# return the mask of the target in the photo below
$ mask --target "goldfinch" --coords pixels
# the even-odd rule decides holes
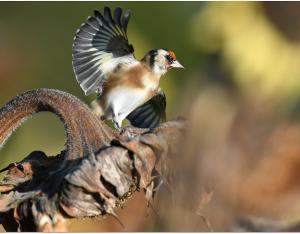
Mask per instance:
[[[184,68],[177,60],[174,52],[166,49],[154,49],[148,52],[141,60],[137,60],[134,55],[134,47],[129,43],[127,35],[127,28],[131,13],[127,9],[123,15],[122,8],[115,8],[113,16],[109,7],[105,7],[103,16],[97,9],[94,13],[94,16],[90,17],[80,26],[75,35],[72,50],[72,62],[73,68],[77,81],[87,96],[94,92],[98,93],[96,102],[101,108],[101,119],[112,119],[116,129],[121,130],[122,122],[126,117],[130,121],[133,126],[141,128],[152,128],[157,126],[161,121],[165,119],[166,103],[165,95],[159,86],[159,82],[162,75],[172,68]]]

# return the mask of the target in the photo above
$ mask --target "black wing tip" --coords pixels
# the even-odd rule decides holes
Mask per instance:
[[[106,6],[103,8],[103,12],[110,12],[111,14],[112,10],[110,7]],[[127,17],[131,15],[131,11],[130,9],[126,9],[124,13],[124,16],[128,16]],[[114,11],[115,12],[119,12],[123,13],[123,9],[120,7],[116,7]],[[94,9],[94,14],[96,15],[100,15],[98,14],[102,15],[100,11],[98,9]]]
[[[105,6],[104,9],[104,15],[107,15],[111,17],[112,13],[111,15],[111,9],[109,7]]]
[[[125,32],[127,31],[127,27],[130,19],[131,14],[131,10],[129,9],[127,9],[124,13],[123,17],[122,18],[122,27],[124,28]]]
[[[131,11],[130,9],[126,9],[123,15],[123,19],[127,21],[125,25],[123,23],[124,28],[126,28],[130,17],[131,15]],[[112,12],[110,7],[106,6],[105,6],[103,11],[104,17],[107,13],[108,16],[109,14],[112,19],[113,17],[111,16],[113,16],[111,12]],[[121,16],[123,12],[122,8],[120,7],[116,7],[114,11],[114,15],[119,15]],[[94,10],[94,14],[96,17],[100,17],[102,18],[103,16],[99,10],[97,9]]]
[[[155,116],[149,120],[139,119],[129,120],[132,126],[139,128],[154,128],[158,126],[159,126],[159,125],[161,121],[158,116]]]
[[[104,16],[103,15],[99,10],[95,9],[94,12],[94,16],[102,21],[104,20]]]
[[[95,16],[100,15],[101,15],[100,11],[98,9],[94,9],[94,14]]]
[[[130,122],[132,126],[140,128],[154,128],[158,126],[161,122],[165,122],[166,120],[166,100],[164,92],[161,89],[155,96],[141,106],[136,109],[132,112],[126,117]]]

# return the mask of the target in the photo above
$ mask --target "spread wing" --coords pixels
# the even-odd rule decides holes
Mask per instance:
[[[87,18],[86,22],[77,30],[72,49],[72,63],[77,82],[78,82],[86,95],[96,92],[101,93],[102,91],[102,86],[108,74],[109,73],[113,72],[122,65],[131,64],[137,62],[133,55],[134,49],[132,45],[128,42],[127,33],[127,28],[130,17],[130,10],[126,10],[122,17],[122,8],[116,8],[112,17],[110,8],[105,7],[103,16],[99,11],[95,11],[95,15]]]
[[[166,119],[166,98],[164,93],[161,89],[154,97],[144,104],[136,109],[132,112],[126,117],[134,127],[145,128],[153,128],[157,126],[161,121],[165,121]]]

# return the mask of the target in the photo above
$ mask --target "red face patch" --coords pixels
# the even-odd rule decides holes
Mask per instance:
[[[176,56],[174,52],[170,50],[168,52],[170,56],[173,60],[176,60]]]

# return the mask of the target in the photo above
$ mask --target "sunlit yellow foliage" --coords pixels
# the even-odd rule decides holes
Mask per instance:
[[[223,62],[229,69],[232,74],[235,81],[239,86],[243,92],[252,96],[256,96],[284,104],[299,97],[300,89],[300,44],[290,41],[282,34],[275,27],[266,16],[261,3],[248,2],[236,3],[238,2],[209,3],[193,20],[191,33],[193,34],[193,41],[197,48],[207,53],[220,52],[222,57]]]

